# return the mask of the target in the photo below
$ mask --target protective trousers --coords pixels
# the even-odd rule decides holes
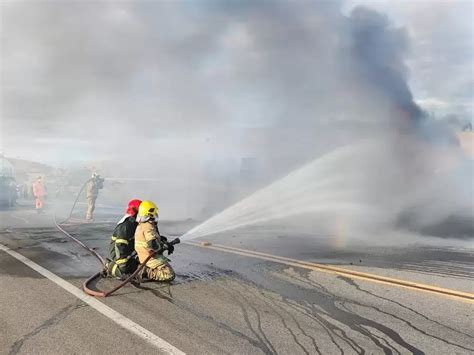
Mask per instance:
[[[109,260],[106,265],[107,272],[107,276],[114,277],[118,279],[123,280],[135,271],[139,263],[136,256],[132,256],[124,263],[117,262],[116,260]]]
[[[41,210],[43,207],[43,202],[41,197],[36,197],[35,200],[35,206],[37,210]]]
[[[149,280],[160,281],[171,281],[175,279],[175,273],[173,269],[169,263],[170,260],[163,255],[159,254],[154,256],[146,263],[146,267],[144,269]],[[135,241],[136,245],[140,245],[141,241]]]
[[[131,251],[128,245],[129,241],[119,238],[113,235],[110,245],[110,256],[112,260],[107,264],[108,275],[114,277],[122,279],[125,275],[133,273],[136,269],[138,265],[138,261],[136,256]]]
[[[162,281],[171,281],[175,279],[175,273],[173,269],[170,264],[166,261],[164,263],[160,265],[153,268],[146,266],[146,273],[149,280]]]
[[[92,220],[93,218],[93,213],[95,209],[95,205],[97,197],[98,196],[89,196],[91,197],[87,197],[88,203],[86,217],[87,220]]]

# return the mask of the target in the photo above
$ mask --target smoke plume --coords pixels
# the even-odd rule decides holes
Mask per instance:
[[[119,204],[131,197],[157,199],[165,218],[207,218],[255,191],[313,162],[323,155],[339,147],[366,141],[378,154],[357,154],[357,164],[349,164],[355,171],[364,170],[364,179],[356,178],[357,202],[390,212],[392,225],[403,209],[417,204],[406,199],[415,192],[422,194],[422,187],[441,166],[438,154],[431,149],[433,136],[437,138],[436,150],[450,139],[445,128],[434,130],[428,116],[415,102],[407,82],[410,74],[405,61],[411,47],[407,30],[395,26],[386,15],[358,5],[347,14],[342,13],[342,1],[283,1],[115,2],[93,1],[85,2],[25,1],[2,3],[2,145],[4,151],[38,160],[66,164],[89,162],[99,167],[104,175],[118,179],[109,198]],[[351,174],[347,174],[347,184],[351,184]],[[336,210],[332,219],[339,219]]]

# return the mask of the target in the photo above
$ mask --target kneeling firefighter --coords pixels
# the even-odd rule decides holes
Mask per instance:
[[[118,223],[111,238],[109,256],[110,254],[110,261],[108,261],[106,266],[107,270],[107,276],[114,277],[124,280],[128,275],[133,273],[138,268],[138,262],[135,250],[134,236],[138,225],[136,218],[141,202],[141,200],[135,199],[129,202],[125,215]]]
[[[138,226],[135,232],[135,250],[139,258],[140,263],[143,263],[151,253],[157,253],[149,259],[139,276],[140,278],[148,278],[149,280],[164,281],[172,281],[175,277],[175,273],[168,260],[163,254],[163,250],[168,250],[168,256],[175,250],[173,244],[168,242],[166,237],[160,235],[157,224],[158,222],[158,208],[152,201],[143,201],[139,207],[137,218]]]

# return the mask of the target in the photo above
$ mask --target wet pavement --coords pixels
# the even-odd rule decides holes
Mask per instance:
[[[178,276],[172,284],[144,283],[139,287],[127,286],[103,302],[186,353],[293,354],[468,354],[474,352],[473,304],[433,294],[275,263],[267,260],[203,248],[181,243],[170,258]],[[24,265],[0,251],[0,310],[3,316],[0,325],[5,330],[0,337],[0,354],[31,353],[34,348],[43,353],[73,352],[104,353],[156,353],[150,347],[99,315],[88,307]],[[329,238],[317,238],[260,228],[241,230],[208,238],[211,242],[314,262],[332,264],[405,278],[473,293],[472,249],[465,247],[434,247],[420,244],[396,248],[346,243],[338,244]],[[1,215],[0,243],[18,252],[79,287],[86,278],[98,270],[99,264],[95,258],[53,227],[51,215],[27,215],[29,223],[5,221],[8,212]],[[103,215],[92,224],[69,225],[65,228],[73,235],[105,256],[115,216]],[[181,235],[193,226],[193,221],[171,222],[162,221],[160,229],[164,235]],[[99,289],[109,289],[118,282],[109,279],[98,282]],[[102,329],[96,338],[90,342],[93,326]],[[51,340],[61,337],[66,341],[60,345]]]

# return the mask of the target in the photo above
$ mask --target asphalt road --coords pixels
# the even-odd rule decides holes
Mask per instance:
[[[274,354],[468,354],[474,352],[473,303],[442,295],[279,263],[242,252],[238,254],[187,244],[179,244],[171,258],[178,277],[172,284],[144,283],[140,287],[126,286],[115,295],[99,301],[182,351],[191,354]],[[5,252],[0,251],[0,354],[67,353],[119,354],[124,353],[158,353],[154,345],[136,335]],[[473,293],[473,250],[465,246],[437,247],[421,245],[398,247],[371,246],[367,244],[337,245],[329,238],[317,238],[260,228],[253,228],[215,236],[210,242],[307,261],[332,265],[465,292]],[[36,215],[33,210],[0,212],[0,243],[24,256],[79,288],[84,280],[99,269],[97,260],[54,228],[50,214]],[[113,229],[112,216],[104,215],[93,223],[65,227],[76,237],[106,256],[108,240]],[[163,222],[160,229],[164,234],[179,235],[191,227],[192,221],[182,222]],[[117,284],[116,280],[101,280],[96,287],[108,289]]]

